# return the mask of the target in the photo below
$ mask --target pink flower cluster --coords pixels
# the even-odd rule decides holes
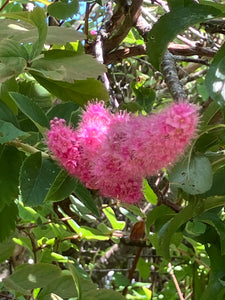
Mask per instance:
[[[170,166],[173,163],[182,155],[190,141],[195,136],[199,118],[196,106],[180,100],[179,103],[171,105],[159,113],[147,116],[126,114],[126,112],[114,114],[104,107],[103,102],[88,105],[83,115],[79,126],[76,130],[70,127],[67,127],[63,119],[54,118],[51,122],[51,128],[47,134],[47,145],[61,166],[63,166],[71,175],[79,178],[89,188],[94,189],[98,189],[103,196],[119,199],[124,202],[135,203],[142,198],[142,182],[144,177],[156,174],[161,168]]]

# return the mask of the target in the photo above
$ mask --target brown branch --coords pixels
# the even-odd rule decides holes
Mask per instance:
[[[106,53],[117,47],[123,40],[127,35],[132,27],[136,22],[138,18],[141,13],[141,7],[143,0],[133,0],[131,6],[130,6],[123,22],[114,35],[110,38],[105,40],[103,44],[103,48]]]
[[[170,272],[172,278],[175,286],[178,293],[179,297],[180,300],[185,300],[185,298],[184,298],[180,288],[177,280],[172,267],[172,265],[169,261],[168,265]]]
[[[123,59],[128,58],[133,56],[142,55],[146,55],[146,46],[144,45],[137,45],[139,46],[127,47],[126,47],[122,49],[116,50],[110,53],[107,53],[104,58],[104,62],[106,65],[118,62],[122,62]]]
[[[89,18],[90,8],[90,3],[87,2],[86,7],[85,16],[84,20],[85,19],[84,29],[84,33],[85,33],[87,37],[88,35],[88,27],[89,21],[88,23]]]
[[[212,49],[196,45],[194,46],[190,46],[183,44],[181,44],[169,43],[168,48],[169,52],[175,55],[191,56],[194,55],[210,57],[214,57],[216,53],[216,51]]]
[[[163,74],[169,90],[174,100],[185,99],[187,98],[187,96],[180,81],[178,77],[175,60],[172,54],[168,51],[166,51],[162,60],[161,67],[162,72]]]
[[[2,11],[9,2],[9,0],[6,0],[4,4],[0,7],[0,13]]]

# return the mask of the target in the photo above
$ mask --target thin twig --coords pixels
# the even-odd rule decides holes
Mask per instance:
[[[0,7],[0,13],[2,11],[9,2],[9,0],[5,0],[7,1]]]
[[[168,266],[169,270],[175,286],[179,296],[180,300],[185,300],[185,298],[184,298],[180,288],[177,280],[172,267],[172,265],[169,261]]]

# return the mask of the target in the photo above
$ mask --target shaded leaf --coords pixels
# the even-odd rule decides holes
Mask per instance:
[[[0,144],[2,144],[11,141],[20,136],[27,134],[26,132],[22,131],[14,126],[13,124],[2,120],[0,120]]]
[[[0,58],[0,83],[3,82],[4,82],[13,77],[17,76],[23,72],[26,66],[26,62],[24,58],[18,57],[9,57],[5,58]]]
[[[25,159],[21,169],[20,176],[20,185],[22,197],[23,201],[25,205],[34,206],[38,206],[44,202],[48,194],[49,190],[54,182],[60,170],[60,169],[52,160],[46,159],[42,159],[40,151],[36,153],[31,155]]]
[[[67,270],[63,270],[61,273],[61,276],[59,277],[55,280],[42,289],[39,295],[38,296],[38,300],[49,300],[50,298],[50,294],[53,292],[58,295],[65,298],[69,298],[77,296],[76,290],[75,288],[73,279],[71,275]]]
[[[68,125],[71,117],[71,114],[76,111],[79,107],[76,103],[72,102],[65,102],[67,103],[62,103],[54,106],[48,111],[47,116],[49,120],[51,120],[55,117],[62,118],[66,120]]]
[[[181,6],[175,7],[168,13],[162,16],[153,26],[148,35],[147,52],[150,62],[156,69],[160,69],[160,64],[163,56],[167,48],[168,43],[174,39],[178,33],[184,31],[187,27],[208,19],[218,17],[221,13],[221,11],[215,8],[208,5],[200,5],[194,2],[186,6]]]
[[[69,2],[61,1],[53,3],[52,4],[48,6],[48,13],[52,16],[58,19],[66,19],[71,17],[78,12],[79,7],[78,0],[73,0]]]
[[[11,256],[13,251],[15,247],[15,243],[13,242],[11,238],[10,238],[6,240],[2,242],[1,241],[0,254],[0,263],[4,262],[7,258],[8,260],[10,256]]]
[[[44,287],[46,286],[55,280],[59,277],[61,273],[61,269],[58,267],[54,265],[46,263],[38,263],[33,265],[29,264],[23,264],[18,267],[17,268],[14,273],[7,278],[3,280],[3,282],[4,286],[10,290],[20,291],[14,288],[17,286],[25,290],[30,290],[35,288]]]
[[[18,195],[19,189],[18,191],[19,181],[19,170],[22,162],[23,156],[23,154],[15,148],[11,146],[0,146],[0,192],[0,211],[5,205],[9,205]]]
[[[4,102],[0,100],[0,120],[7,121],[5,122],[10,122],[12,124],[16,127],[18,127],[18,122],[15,116],[11,110],[9,108]]]
[[[70,195],[73,191],[76,185],[76,179],[72,178],[74,177],[69,176],[67,172],[63,170],[61,170],[56,177],[49,190],[45,199],[45,201],[59,201],[64,199]]]
[[[99,217],[100,215],[92,196],[89,190],[83,185],[82,185],[78,179],[76,179],[76,185],[74,189],[74,192],[78,199],[96,216]]]
[[[49,123],[44,113],[38,105],[32,100],[28,97],[19,93],[14,92],[10,92],[10,95],[21,111],[32,121],[33,121],[36,126],[40,125],[44,127],[49,127]]]
[[[207,191],[211,188],[213,179],[212,170],[210,163],[207,157],[200,155],[192,156],[190,162],[189,162],[188,158],[185,158],[176,164],[169,172],[169,177],[171,184],[176,186],[180,188],[186,192],[192,195],[201,194]]]
[[[4,206],[4,207],[0,212],[0,242],[4,241],[4,240],[10,236],[11,232],[15,230],[15,224],[17,220],[18,212],[18,210],[16,204],[13,202],[9,204]]]

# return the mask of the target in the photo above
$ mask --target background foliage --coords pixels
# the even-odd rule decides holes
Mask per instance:
[[[225,102],[225,47],[223,43],[225,28],[225,1],[201,0],[172,0],[94,1],[62,0],[18,1],[0,0],[0,263],[0,299],[55,299],[98,300],[146,299],[225,299],[225,225],[224,221],[225,187],[225,158],[224,154],[225,136],[224,114]],[[81,112],[89,100],[96,99],[105,101],[112,111],[125,110],[135,113],[149,113],[178,98],[186,98],[200,106],[201,121],[197,136],[181,160],[168,170],[164,170],[155,176],[144,180],[143,185],[145,199],[135,206],[104,198],[82,185],[76,178],[72,178],[53,161],[44,142],[50,120],[56,116],[65,120],[76,128]]]

